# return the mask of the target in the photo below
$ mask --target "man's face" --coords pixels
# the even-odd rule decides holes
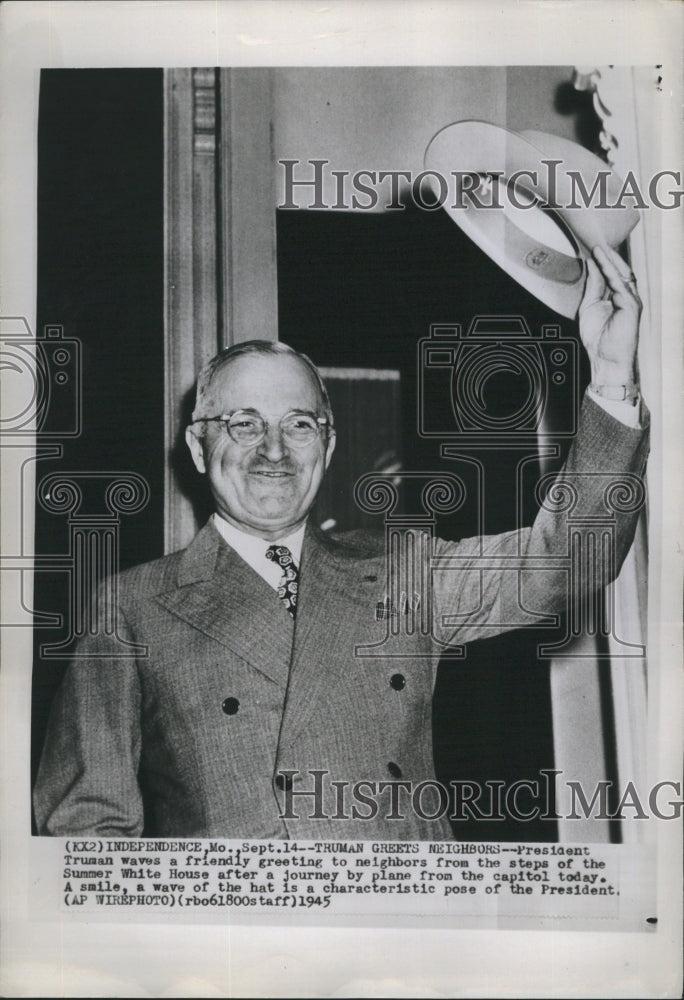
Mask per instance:
[[[315,499],[334,450],[335,434],[322,430],[313,442],[302,447],[289,446],[279,427],[281,417],[293,411],[306,411],[324,417],[322,400],[313,376],[306,365],[296,357],[285,355],[254,355],[241,356],[218,370],[211,382],[203,403],[203,416],[217,416],[239,410],[257,411],[268,424],[266,435],[260,443],[250,446],[241,445],[232,440],[222,423],[192,424],[185,433],[197,470],[207,474],[217,511],[225,520],[248,533],[275,540],[295,530],[305,519]]]

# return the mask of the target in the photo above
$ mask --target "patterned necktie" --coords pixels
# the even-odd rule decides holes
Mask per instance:
[[[278,587],[278,595],[284,604],[287,611],[294,620],[296,616],[296,611],[298,588],[298,571],[291,552],[286,546],[276,545],[270,545],[266,552],[266,558],[278,564],[284,572]]]

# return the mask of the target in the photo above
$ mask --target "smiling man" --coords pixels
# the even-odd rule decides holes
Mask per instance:
[[[200,375],[193,421],[186,431],[186,439],[198,471],[207,474],[218,516],[236,529],[273,541],[301,528],[314,501],[336,445],[332,414],[325,387],[312,363],[280,343],[256,342],[238,345],[219,354]]]
[[[215,357],[199,376],[193,421],[186,431],[186,440],[198,471],[207,477],[216,508],[214,524],[227,543],[267,582],[276,587],[291,616],[295,618],[298,587],[296,567],[300,561],[306,519],[332,457],[336,438],[328,395],[323,382],[310,360],[280,343],[252,341],[227,349]]]
[[[69,669],[53,709],[34,797],[38,831],[55,835],[159,835],[255,838],[434,840],[452,837],[434,775],[430,718],[437,663],[443,647],[518,627],[567,610],[568,602],[587,595],[570,593],[566,568],[569,532],[592,531],[597,517],[605,518],[607,487],[639,480],[648,451],[633,373],[640,307],[633,276],[617,255],[596,250],[580,312],[580,330],[594,378],[569,457],[532,526],[503,535],[452,542],[419,540],[433,613],[431,628],[388,628],[388,618],[409,613],[387,602],[403,567],[388,561],[384,533],[323,534],[308,516],[335,448],[335,429],[326,390],[312,361],[283,344],[253,341],[224,350],[200,374],[194,415],[186,436],[196,467],[208,480],[216,511],[186,550],[123,573],[118,580],[118,635],[144,651],[124,657],[105,628],[85,640]],[[614,577],[631,543],[639,507],[623,500],[614,509],[614,552],[593,567],[597,587]],[[575,495],[572,527],[562,496]]]

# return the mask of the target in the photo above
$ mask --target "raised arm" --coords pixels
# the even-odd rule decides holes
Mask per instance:
[[[462,643],[541,621],[540,615],[556,616],[591,599],[590,594],[614,580],[630,547],[645,493],[642,477],[648,450],[648,415],[644,406],[636,406],[639,396],[635,378],[635,363],[641,305],[633,275],[620,256],[609,248],[596,247],[588,264],[587,284],[579,313],[581,337],[591,363],[592,383],[582,407],[578,431],[563,469],[539,491],[544,496],[533,526],[495,536],[472,538],[459,543],[436,542],[434,566],[435,636],[444,643]]]

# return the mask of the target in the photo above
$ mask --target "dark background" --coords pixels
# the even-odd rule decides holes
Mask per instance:
[[[121,569],[163,554],[163,469],[164,447],[163,402],[163,95],[161,70],[44,70],[41,75],[38,142],[38,332],[47,324],[61,324],[65,338],[78,338],[82,346],[82,434],[63,441],[63,458],[38,462],[36,480],[53,471],[133,471],[144,477],[152,488],[149,501],[142,513],[122,517],[119,561]],[[67,662],[39,658],[39,645],[61,641],[68,630],[36,627],[34,634],[32,773],[34,777],[42,746],[49,707]],[[65,553],[70,549],[66,515],[49,514],[36,504],[36,554]],[[63,613],[68,623],[68,578],[65,572],[40,572],[35,575],[35,609]],[[102,486],[90,499],[94,510],[106,513]]]
[[[78,337],[83,347],[83,431],[77,439],[65,441],[62,460],[39,462],[38,479],[52,470],[133,471],[146,478],[152,492],[145,510],[121,521],[120,568],[163,555],[163,85],[162,70],[60,71],[42,73],[39,126],[38,255],[38,326],[62,324],[65,337]],[[475,314],[521,314],[537,332],[543,323],[560,323],[563,336],[577,337],[576,325],[554,314],[512,281],[462,234],[445,213],[411,209],[385,214],[279,211],[277,221],[280,338],[326,366],[393,368],[401,371],[401,447],[404,467],[414,470],[445,468],[468,477],[467,467],[439,458],[440,440],[420,438],[416,427],[417,344],[435,322],[468,325]],[[470,645],[466,661],[442,661],[433,705],[437,778],[481,781],[538,779],[540,768],[553,768],[549,668],[534,657],[538,635],[521,631]],[[518,454],[478,453],[486,468],[485,532],[515,529],[515,470]],[[58,641],[64,632],[35,628],[32,745],[35,776],[50,704],[66,662],[41,660],[39,644]],[[504,823],[463,823],[454,833],[463,840],[556,840],[555,822],[518,824],[509,819]],[[36,509],[36,553],[63,553],[69,549],[66,517]],[[37,573],[34,605],[38,611],[68,611],[67,573]],[[456,540],[479,531],[473,504],[437,525],[440,536]],[[509,378],[492,383],[492,406],[514,410],[526,387]],[[556,425],[562,427],[569,402],[566,388],[551,392],[550,407]],[[435,412],[450,416],[447,397],[430,399]]]

